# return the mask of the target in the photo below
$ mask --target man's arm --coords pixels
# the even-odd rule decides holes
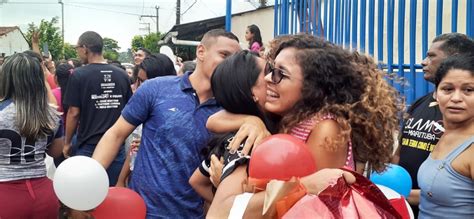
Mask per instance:
[[[67,117],[66,121],[67,121],[66,125],[65,142],[63,149],[63,153],[66,158],[70,157],[71,149],[71,144],[72,138],[76,130],[78,120],[79,120],[80,113],[80,109],[78,107],[70,106],[68,110]]]
[[[107,169],[112,162],[116,156],[121,146],[125,140],[133,131],[137,127],[127,122],[121,115],[114,125],[110,128],[107,131],[102,137],[97,145],[92,157],[98,161]]]

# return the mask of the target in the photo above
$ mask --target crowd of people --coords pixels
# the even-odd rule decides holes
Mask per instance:
[[[206,32],[196,50],[196,60],[184,62],[179,70],[167,55],[151,53],[143,47],[134,52],[134,67],[128,72],[121,64],[107,62],[102,55],[103,39],[97,32],[87,31],[80,36],[75,47],[80,60],[61,61],[56,67],[51,57],[42,57],[39,52],[38,36],[34,35],[32,50],[11,55],[0,67],[0,218],[59,218],[60,203],[53,190],[52,183],[46,176],[45,155],[54,156],[56,165],[72,156],[81,155],[91,157],[103,165],[107,172],[110,186],[128,187],[138,193],[145,201],[147,218],[227,218],[231,216],[246,218],[274,218],[277,214],[276,206],[272,205],[264,212],[265,188],[245,187],[249,177],[248,168],[253,150],[268,136],[279,133],[293,136],[306,144],[316,165],[315,172],[298,180],[306,194],[318,194],[341,177],[350,185],[357,179],[352,173],[367,175],[374,171],[382,173],[390,162],[398,164],[408,170],[413,181],[413,188],[407,200],[418,218],[434,218],[448,215],[453,218],[474,217],[474,80],[474,41],[464,34],[448,33],[435,37],[423,63],[424,78],[435,85],[435,90],[418,100],[404,113],[405,104],[397,91],[386,80],[387,74],[379,68],[371,57],[344,49],[324,39],[306,34],[278,36],[264,45],[259,28],[255,25],[249,25],[245,35],[249,48],[241,48],[238,39],[233,33],[218,29]],[[67,214],[73,218],[88,218],[88,213],[72,210]],[[397,132],[400,136],[400,147],[394,148]]]

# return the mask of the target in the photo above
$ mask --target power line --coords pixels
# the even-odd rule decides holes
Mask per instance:
[[[182,13],[180,14],[183,15],[196,4],[197,0],[196,0]]]
[[[52,4],[56,5],[59,3],[47,2],[0,2],[0,3],[7,4]]]
[[[111,10],[109,9],[97,8],[86,6],[79,5],[67,3],[63,3],[66,5],[70,5],[68,6],[83,8],[97,10],[110,12],[115,13],[130,15],[136,16],[140,16],[140,14],[131,13],[122,11]]]

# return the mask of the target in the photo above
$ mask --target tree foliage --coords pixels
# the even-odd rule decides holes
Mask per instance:
[[[59,60],[63,58],[63,54],[62,50],[63,48],[62,41],[62,37],[60,32],[60,28],[58,26],[58,17],[54,17],[49,21],[42,19],[38,28],[33,22],[29,24],[28,30],[26,34],[27,40],[31,47],[31,43],[33,32],[38,31],[40,35],[39,41],[40,49],[43,49],[44,44],[47,43],[49,52],[50,52],[54,60]]]
[[[64,59],[68,60],[69,59],[74,58],[78,58],[77,52],[73,45],[69,44],[70,43],[65,43],[64,46]]]
[[[104,47],[103,48],[103,55],[105,59],[110,60],[116,61],[119,57],[119,52],[117,51],[121,48],[118,46],[118,42],[115,40],[110,38],[104,37],[103,40]]]
[[[127,49],[127,51],[125,52],[120,52],[119,54],[118,61],[122,63],[133,63],[133,55],[131,49]]]
[[[157,53],[159,52],[160,46],[158,46],[158,41],[161,39],[162,35],[161,33],[150,33],[150,34],[143,36],[137,35],[132,38],[132,50],[135,51],[139,48],[145,48],[153,53]]]

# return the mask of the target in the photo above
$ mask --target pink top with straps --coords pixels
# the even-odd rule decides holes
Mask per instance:
[[[330,119],[332,120],[336,120],[335,116],[331,114],[328,114],[321,117],[315,116],[311,118],[301,122],[291,129],[289,134],[305,142],[306,143],[313,128],[319,123],[324,120]],[[355,166],[353,157],[352,148],[352,144],[351,140],[349,140],[348,145],[348,149],[346,161],[344,167],[348,168],[352,170],[355,170]]]

